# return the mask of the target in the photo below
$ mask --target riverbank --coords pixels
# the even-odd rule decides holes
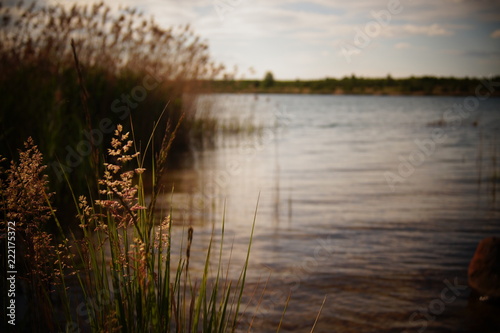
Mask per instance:
[[[488,78],[470,78],[436,77],[429,76],[401,78],[394,79],[390,76],[383,78],[367,78],[353,76],[339,79],[329,78],[318,80],[296,80],[292,81],[264,80],[214,80],[209,82],[211,92],[220,93],[272,93],[350,95],[378,95],[401,96],[462,96],[475,95],[477,89],[483,89],[485,94],[492,94],[489,96],[500,96],[500,91],[491,88],[499,85],[500,76]]]

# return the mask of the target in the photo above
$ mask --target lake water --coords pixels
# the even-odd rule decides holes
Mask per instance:
[[[255,332],[274,332],[280,320],[287,296],[292,295],[280,331],[309,332],[324,299],[326,298],[315,332],[500,332],[500,308],[470,299],[467,285],[467,267],[477,244],[484,237],[500,234],[499,188],[500,184],[500,99],[487,99],[474,104],[471,98],[455,97],[330,96],[326,95],[221,95],[200,98],[200,113],[206,108],[227,127],[239,122],[239,134],[221,133],[214,142],[194,151],[181,168],[172,170],[164,181],[167,186],[175,185],[175,195],[164,195],[163,208],[167,208],[172,200],[176,225],[194,225],[194,248],[192,261],[202,261],[212,228],[219,234],[222,220],[225,215],[225,241],[231,255],[230,276],[236,276],[244,261],[255,209],[260,194],[245,299],[249,303],[244,321],[252,320]],[[460,114],[453,106],[466,106]],[[181,237],[181,228],[177,228],[174,237]]]

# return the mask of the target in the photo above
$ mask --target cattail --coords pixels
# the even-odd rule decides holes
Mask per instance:
[[[193,238],[193,227],[190,226],[188,229],[188,241],[186,251],[186,272],[190,271],[189,270],[189,264],[191,253],[191,246]]]

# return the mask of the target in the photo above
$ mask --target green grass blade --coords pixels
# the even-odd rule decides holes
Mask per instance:
[[[239,295],[236,304],[235,318],[234,319],[232,329],[233,333],[236,330],[238,323],[239,310],[243,294],[246,277],[249,261],[251,249],[257,216],[258,207],[260,198],[260,192],[257,199],[252,226],[247,252],[245,263],[239,283]]]

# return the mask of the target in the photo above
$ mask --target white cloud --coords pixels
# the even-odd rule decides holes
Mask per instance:
[[[500,29],[496,29],[498,30],[493,31],[490,36],[492,38],[500,38]]]
[[[434,24],[425,26],[420,26],[409,24],[403,26],[403,30],[413,35],[417,35],[438,36],[444,36],[453,35],[453,32],[444,28],[438,24]]]

